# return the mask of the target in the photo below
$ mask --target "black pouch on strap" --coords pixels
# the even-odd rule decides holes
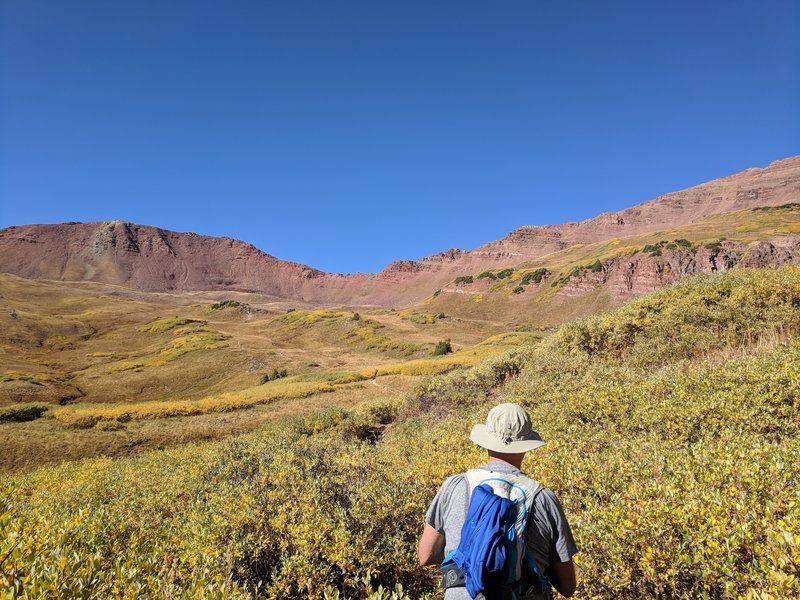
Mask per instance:
[[[442,587],[445,589],[456,587],[465,587],[465,580],[464,575],[460,568],[451,560],[443,563],[441,567],[442,577]]]

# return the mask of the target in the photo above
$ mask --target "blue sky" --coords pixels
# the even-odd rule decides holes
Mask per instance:
[[[800,4],[794,1],[638,2],[302,1],[74,1],[0,0],[0,225],[120,219],[176,230],[237,237],[279,257],[335,272],[378,271],[392,260],[416,258],[455,247],[472,248],[521,226],[578,220],[800,152]]]

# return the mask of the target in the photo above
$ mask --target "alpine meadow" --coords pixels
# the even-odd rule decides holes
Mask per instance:
[[[0,570],[5,598],[242,598],[411,599],[440,597],[438,569],[419,566],[416,550],[426,508],[445,477],[480,464],[483,452],[466,435],[500,401],[524,406],[547,444],[526,458],[525,471],[557,493],[575,531],[579,598],[792,598],[800,596],[800,265],[800,158],[794,157],[578,224],[521,229],[475,252],[454,252],[391,266],[375,276],[334,276],[275,259],[240,241],[178,233],[120,221],[15,227],[0,231],[2,351],[0,355]]]
[[[800,600],[800,1],[676,2],[336,0],[258,1],[0,0],[0,600]]]
[[[547,337],[441,375],[420,378],[405,393],[291,415],[225,441],[189,444],[128,458],[91,458],[4,477],[0,500],[5,597],[100,598],[188,597],[193,598],[419,598],[436,596],[433,572],[416,567],[415,544],[425,507],[442,478],[481,459],[463,433],[500,399],[524,404],[548,442],[527,467],[561,495],[579,538],[580,597],[783,598],[798,597],[800,441],[800,267],[786,266],[688,278],[609,313],[566,324]],[[300,501],[286,501],[301,489]]]

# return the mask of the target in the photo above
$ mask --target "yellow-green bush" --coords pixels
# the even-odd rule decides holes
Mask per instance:
[[[502,400],[526,404],[536,427],[548,443],[527,458],[524,470],[558,492],[580,547],[578,598],[800,598],[800,341],[787,326],[787,343],[748,346],[737,336],[737,353],[718,355],[713,362],[697,361],[699,346],[661,366],[650,360],[648,370],[631,364],[630,354],[578,350],[564,332],[537,346],[488,361],[476,367],[423,381],[404,402],[325,411],[294,417],[233,440],[151,453],[135,459],[97,459],[0,479],[0,558],[9,555],[0,572],[7,597],[212,598],[388,598],[401,585],[394,598],[433,598],[436,589],[435,570],[419,569],[414,555],[425,509],[444,478],[482,462],[482,453],[467,440],[471,424],[483,420],[489,407]],[[797,269],[764,272],[729,310],[757,315],[750,302],[777,316],[794,302],[791,292],[772,305],[755,293],[763,285],[774,298],[776,278],[786,277],[789,291],[797,284]],[[666,307],[646,303],[635,310],[643,331],[650,345],[672,329],[659,325],[660,318],[680,322]],[[379,425],[383,417],[393,423],[379,443],[361,443],[358,428]],[[674,298],[690,310],[693,302],[706,304],[706,291]],[[628,320],[629,307],[607,317],[611,324]]]
[[[110,405],[102,405],[58,408],[53,411],[53,416],[64,424],[78,428],[92,428],[97,422],[115,420],[121,422],[127,421],[203,414],[236,410],[287,398],[301,398],[334,390],[334,386],[328,383],[279,380],[237,392],[231,392],[205,398],[195,401],[158,401]]]
[[[364,375],[358,372],[352,371],[320,371],[318,372],[311,372],[302,374],[289,378],[289,381],[318,382],[325,382],[338,385],[356,382],[366,379]]]
[[[566,325],[550,340],[554,345],[572,352],[582,352],[592,356],[622,359],[633,365],[648,367],[676,360],[694,358],[719,349],[751,345],[763,339],[783,339],[800,331],[800,266],[789,266],[778,269],[739,269],[728,273],[708,276],[702,275],[685,279],[663,290],[636,300],[614,312]]]
[[[351,313],[339,311],[325,310],[293,310],[282,315],[275,317],[274,321],[288,325],[299,326],[309,325],[326,320],[342,320],[350,317]]]

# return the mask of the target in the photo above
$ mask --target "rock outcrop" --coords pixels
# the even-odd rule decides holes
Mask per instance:
[[[621,301],[662,288],[684,277],[699,273],[708,274],[727,271],[737,267],[768,267],[800,262],[800,236],[790,235],[746,244],[738,242],[727,241],[693,249],[681,248],[660,250],[657,257],[642,251],[630,256],[615,258],[603,263],[599,271],[583,270],[573,275],[559,290],[557,295],[564,297],[581,296],[602,286],[613,297]]]

